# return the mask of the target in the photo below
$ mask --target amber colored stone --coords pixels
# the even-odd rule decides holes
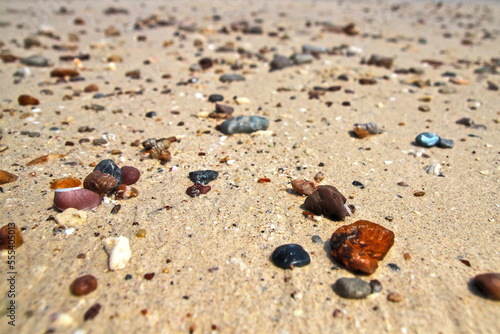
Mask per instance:
[[[333,234],[330,242],[331,252],[332,256],[350,270],[367,274],[371,274],[375,272],[378,267],[378,261],[383,259],[394,243],[394,233],[380,225],[365,220],[361,220],[352,224],[343,226],[337,229]]]
[[[57,179],[52,182],[51,183],[51,189],[55,189],[72,188],[77,187],[81,185],[81,181],[79,179],[75,178],[60,178],[62,179]]]
[[[307,197],[304,203],[305,208],[309,211],[317,215],[323,215],[329,217],[333,215],[343,221],[347,215],[348,217],[350,214],[347,208],[345,207],[346,199],[338,190],[338,189],[330,185],[325,185],[317,188],[316,191]]]
[[[271,179],[266,177],[262,178],[260,178],[258,179],[258,183],[267,183],[271,182]]]
[[[16,248],[23,244],[23,240],[20,229],[12,223],[5,225],[0,229],[0,250],[11,249]]]
[[[50,76],[53,77],[72,77],[80,75],[78,74],[80,73],[76,70],[68,68],[56,68],[50,72]]]
[[[118,181],[111,175],[97,170],[89,174],[85,179],[83,184],[84,188],[103,195],[112,193],[118,186]]]
[[[18,178],[18,176],[3,170],[0,170],[0,185],[13,182],[17,180]]]
[[[95,290],[96,290],[97,286],[97,280],[94,276],[90,275],[85,275],[80,277],[79,277],[73,281],[70,287],[71,293],[77,296],[79,296],[86,295],[90,293]]]
[[[59,158],[63,158],[67,156],[64,154],[48,154],[35,159],[27,163],[26,166],[36,165],[43,164],[47,163],[53,160]]]
[[[293,190],[298,193],[302,195],[311,195],[316,189],[314,183],[315,182],[304,180],[293,180],[291,183]]]
[[[91,92],[95,92],[99,91],[99,89],[97,85],[95,84],[91,84],[87,85],[84,89],[84,92],[90,93]]]
[[[20,95],[18,98],[18,103],[23,106],[30,105],[37,105],[40,103],[38,99],[32,96],[28,95]]]
[[[137,197],[139,193],[137,189],[129,186],[125,184],[122,184],[117,188],[115,196],[115,199],[121,200],[122,199],[127,199],[135,197]]]
[[[500,273],[486,273],[484,274],[480,274],[474,277],[473,281],[487,296],[493,300],[500,301]]]

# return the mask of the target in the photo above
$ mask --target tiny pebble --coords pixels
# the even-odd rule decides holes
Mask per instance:
[[[397,303],[397,302],[401,302],[403,299],[403,297],[400,293],[396,292],[392,292],[388,294],[387,298],[389,301]]]
[[[224,97],[222,95],[218,94],[211,94],[210,96],[209,94],[208,101],[213,103],[223,101],[224,99]]]
[[[150,118],[156,117],[157,116],[157,112],[155,111],[150,111],[146,113],[145,116],[145,117]]]
[[[391,269],[396,272],[400,272],[401,270],[401,268],[396,264],[392,263],[388,263],[387,266]]]
[[[81,296],[86,295],[96,290],[97,286],[97,280],[94,276],[90,275],[85,275],[78,278],[73,281],[70,287],[71,292],[76,296]]]
[[[438,147],[443,148],[450,148],[450,149],[454,147],[454,141],[452,140],[441,138],[440,138],[437,144]]]
[[[193,183],[198,183],[204,185],[205,185],[214,180],[218,177],[218,172],[213,170],[202,170],[198,171],[194,171],[189,173],[189,177]]]
[[[361,188],[359,189],[364,189],[365,187],[361,182],[357,181],[354,181],[351,183],[355,186]]]
[[[239,81],[245,81],[245,77],[244,77],[240,74],[224,74],[220,76],[219,80],[224,83],[228,82]]]
[[[136,234],[136,236],[140,238],[144,238],[146,235],[146,230],[144,229],[139,229]]]
[[[365,298],[372,293],[372,289],[371,284],[357,277],[353,278],[345,278],[345,277],[337,280],[333,286],[334,291],[340,296],[344,298],[353,299],[361,299]]]
[[[98,303],[96,303],[87,310],[84,315],[84,321],[91,320],[95,318],[98,315],[101,308],[101,305]]]
[[[263,117],[259,116],[237,116],[223,122],[220,126],[221,131],[225,134],[250,133],[261,130],[266,130],[269,125],[269,120]]]
[[[317,235],[313,235],[312,238],[312,240],[314,243],[321,244],[323,243],[323,241],[321,237]]]
[[[303,247],[297,244],[286,244],[280,246],[276,248],[272,254],[271,258],[273,263],[277,266],[284,269],[292,269],[295,267],[302,267],[308,265],[310,262],[310,257],[308,253],[303,249]]]
[[[374,280],[370,280],[370,283],[369,283],[372,290],[372,293],[377,293],[381,291],[382,291],[382,285],[380,281],[375,279]]]
[[[415,191],[413,195],[416,197],[421,197],[425,195],[425,192],[423,191]]]

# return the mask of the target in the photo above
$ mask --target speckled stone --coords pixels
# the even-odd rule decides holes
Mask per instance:
[[[220,126],[221,131],[225,134],[250,133],[261,130],[266,130],[269,126],[269,120],[263,117],[259,116],[237,116],[223,122]]]

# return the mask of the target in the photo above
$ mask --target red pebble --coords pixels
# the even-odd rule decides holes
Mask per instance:
[[[208,193],[211,189],[211,187],[207,185],[206,186],[199,183],[195,183],[194,185],[188,188],[187,188],[186,192],[189,196],[194,197],[201,195],[199,194],[204,194]]]

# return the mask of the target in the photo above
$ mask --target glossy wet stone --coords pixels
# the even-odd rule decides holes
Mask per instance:
[[[438,147],[443,148],[448,148],[450,149],[454,147],[454,141],[452,140],[441,138],[440,138],[437,144]]]
[[[304,195],[311,195],[316,189],[314,182],[309,181],[305,180],[293,180],[291,183],[293,190],[299,194]]]
[[[194,197],[196,197],[202,194],[204,194],[208,193],[211,189],[211,187],[207,185],[208,186],[197,183],[196,183],[190,187],[187,188],[186,192],[189,196]]]
[[[383,259],[394,243],[394,233],[380,225],[365,220],[361,220],[352,224],[343,226],[339,228],[334,232],[330,241],[331,253],[335,260],[341,263],[349,270],[366,274],[371,274],[375,272],[378,267],[378,261]]]
[[[126,185],[131,185],[136,183],[139,179],[141,174],[139,170],[136,168],[132,166],[123,166],[121,168],[123,179],[123,183]]]
[[[23,240],[22,236],[21,231],[14,223],[9,223],[0,228],[0,250],[12,250],[18,247],[23,244]]]
[[[272,254],[271,259],[274,264],[279,267],[285,269],[292,269],[295,267],[302,267],[308,265],[310,262],[310,257],[308,253],[303,249],[303,247],[297,244],[286,244],[280,246],[276,248]]]
[[[500,301],[500,273],[486,273],[484,274],[480,274],[474,277],[473,281],[479,288],[482,291],[492,300]]]
[[[350,214],[348,210],[344,204],[346,203],[346,198],[334,187],[330,185],[324,185],[316,189],[314,193],[313,193],[307,197],[304,203],[305,208],[309,211],[315,214],[319,215],[323,215],[328,217],[333,216],[343,221],[347,215],[348,217]]]
[[[241,81],[245,81],[245,77],[244,77],[240,74],[224,74],[220,76],[219,80],[224,83],[228,82]]]
[[[94,192],[98,194],[105,195],[111,194],[115,190],[117,189],[119,185],[116,179],[111,175],[97,170],[89,174],[85,179],[83,183],[83,187]]]
[[[118,185],[121,185],[123,182],[123,174],[121,170],[112,159],[107,159],[100,162],[95,166],[94,171],[98,171],[112,175],[117,181]]]
[[[79,188],[65,188],[63,189],[56,189],[54,195],[54,206],[58,209],[62,211],[68,208],[74,208],[80,210],[86,210],[93,209],[100,205],[102,200],[101,196],[99,194],[87,189]]]
[[[353,299],[361,299],[365,298],[372,293],[372,288],[369,283],[359,278],[355,277],[356,278],[341,278],[337,280],[333,286],[334,291],[340,296],[344,298]]]
[[[213,103],[223,101],[224,99],[224,97],[222,95],[218,94],[211,94],[210,96],[209,94],[208,101]]]
[[[256,131],[265,130],[269,127],[269,120],[263,117],[259,116],[237,116],[223,122],[220,126],[221,131],[225,134],[247,133],[251,133]]]
[[[189,173],[189,177],[194,184],[198,183],[204,185],[205,185],[214,180],[218,177],[218,173],[217,171],[209,170],[201,170],[199,171],[194,171]]]
[[[97,286],[97,280],[94,276],[90,275],[84,275],[74,280],[70,286],[70,290],[74,296],[81,296],[86,295],[96,290]]]
[[[416,143],[421,146],[429,148],[437,145],[440,139],[440,137],[433,133],[426,132],[419,134],[415,139]]]

